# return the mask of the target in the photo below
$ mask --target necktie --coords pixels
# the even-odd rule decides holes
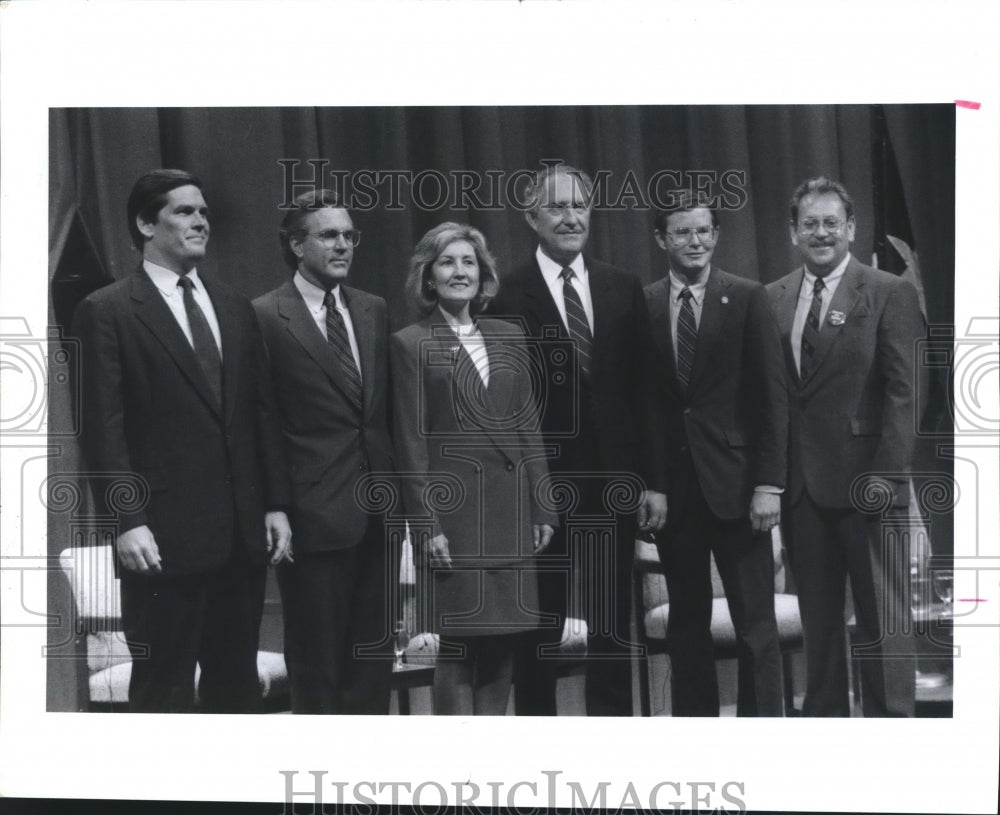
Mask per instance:
[[[697,336],[697,327],[691,301],[693,296],[689,287],[685,286],[679,295],[682,301],[677,323],[677,374],[682,388],[686,390],[689,383],[694,358]]]
[[[327,338],[337,357],[342,369],[349,392],[349,396],[353,399],[356,405],[360,406],[362,401],[362,379],[352,352],[344,319],[337,306],[335,295],[331,291],[326,293],[324,300],[326,311]]]
[[[221,410],[222,400],[222,362],[220,352],[203,311],[194,299],[193,292],[194,283],[185,275],[179,276],[178,285],[183,289],[183,301],[192,337],[195,354],[204,373],[215,399],[215,407]]]
[[[563,279],[563,292],[567,321],[567,327],[577,349],[579,364],[583,376],[588,377],[591,369],[593,339],[585,311],[580,296],[571,282],[575,274],[571,267],[565,267],[560,275]]]
[[[820,317],[822,305],[822,293],[825,288],[823,278],[817,278],[814,283],[813,297],[809,312],[803,330],[800,351],[800,376],[804,381],[811,372],[812,357],[818,342],[820,326]]]

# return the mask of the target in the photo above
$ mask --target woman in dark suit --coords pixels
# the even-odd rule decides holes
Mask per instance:
[[[514,647],[519,634],[537,627],[537,579],[532,558],[548,545],[557,516],[538,502],[547,474],[544,450],[537,432],[538,412],[530,374],[530,360],[520,328],[504,321],[474,317],[499,288],[494,262],[481,232],[467,225],[444,223],[426,233],[415,249],[406,286],[425,318],[390,337],[396,447],[414,550],[421,570],[422,608],[429,612],[431,629],[440,639],[433,689],[435,713],[504,715],[511,686]]]

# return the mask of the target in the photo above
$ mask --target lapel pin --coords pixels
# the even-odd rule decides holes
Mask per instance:
[[[831,326],[840,326],[844,324],[845,320],[845,316],[844,312],[838,311],[831,311],[828,315],[828,321]]]
[[[722,296],[721,299],[722,304],[728,304],[729,300],[728,296]]]

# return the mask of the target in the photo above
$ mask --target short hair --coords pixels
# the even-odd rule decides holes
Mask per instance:
[[[195,186],[204,194],[201,180],[187,171],[175,169],[156,169],[145,174],[138,179],[133,186],[127,201],[127,218],[129,232],[136,250],[142,251],[146,238],[137,226],[136,219],[141,217],[144,222],[155,223],[159,212],[166,203],[168,193],[174,189],[184,186]]]
[[[407,293],[423,315],[429,315],[437,305],[438,299],[435,291],[426,284],[432,279],[432,265],[446,248],[455,241],[464,240],[473,245],[479,269],[479,289],[470,306],[470,312],[478,313],[499,291],[499,281],[494,258],[488,249],[484,235],[471,225],[445,222],[428,231],[417,244],[410,262],[405,287]]]
[[[529,182],[524,191],[524,198],[522,202],[527,211],[535,212],[539,208],[549,180],[560,174],[569,176],[582,185],[586,196],[588,205],[592,202],[593,183],[589,175],[583,171],[566,164],[549,165],[542,170],[537,172]]]
[[[711,199],[705,194],[688,189],[670,190],[667,194],[668,203],[664,206],[657,208],[655,214],[654,229],[661,232],[665,231],[668,219],[673,214],[692,211],[696,209],[707,209],[710,213],[713,227],[719,227],[718,214],[716,208],[712,206]]]
[[[292,208],[287,211],[279,228],[279,240],[284,261],[294,271],[298,266],[298,259],[292,250],[290,244],[292,238],[297,237],[305,232],[304,222],[309,215],[323,208],[337,208],[348,209],[335,191],[321,188],[308,191],[301,194],[294,199]]]
[[[840,197],[848,220],[854,216],[854,203],[846,189],[840,182],[825,176],[820,176],[803,181],[793,193],[790,204],[791,223],[795,225],[798,221],[798,210],[801,200],[807,195],[835,194]]]

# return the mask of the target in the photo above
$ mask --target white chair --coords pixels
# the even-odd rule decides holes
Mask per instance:
[[[60,566],[70,585],[74,600],[74,635],[85,643],[89,691],[89,709],[110,711],[127,710],[129,681],[131,676],[131,656],[121,629],[121,606],[119,584],[115,575],[113,547],[108,545],[64,549],[60,555]],[[262,710],[277,710],[290,708],[287,672],[283,654],[259,650],[257,657],[258,675],[263,699]],[[197,667],[193,678],[197,703],[197,684],[200,671]]]

